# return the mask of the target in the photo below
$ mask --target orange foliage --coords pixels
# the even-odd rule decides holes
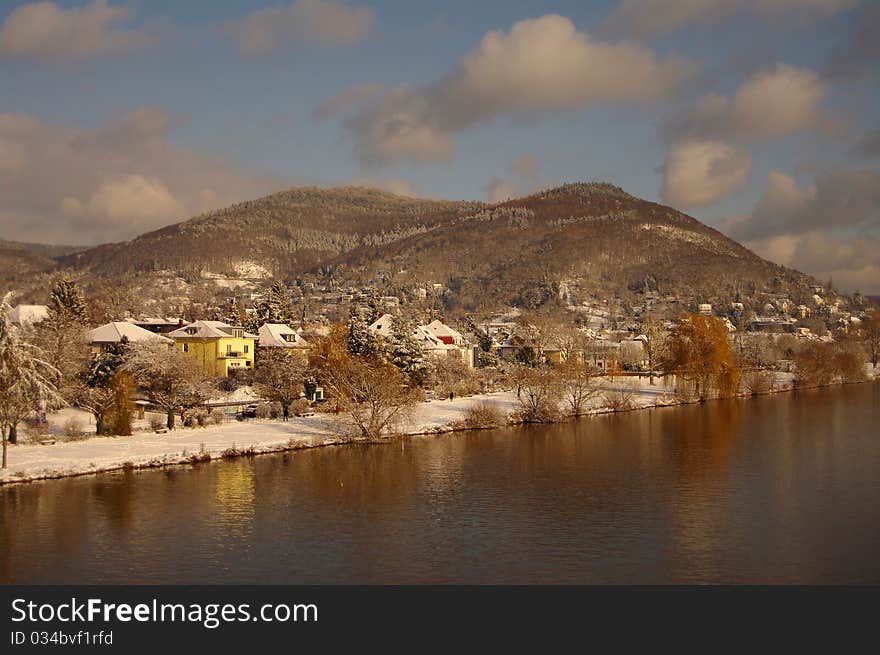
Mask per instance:
[[[667,371],[674,373],[685,379],[696,383],[698,396],[702,399],[709,397],[713,392],[723,397],[733,396],[737,392],[739,372],[734,354],[731,348],[726,327],[721,320],[713,316],[689,315],[681,319],[672,332],[668,344],[665,365]]]

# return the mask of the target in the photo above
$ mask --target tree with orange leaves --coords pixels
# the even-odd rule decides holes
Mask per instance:
[[[700,400],[704,400],[715,394],[724,397],[733,396],[737,391],[739,373],[735,357],[728,338],[727,329],[722,321],[716,317],[700,315],[688,315],[683,317],[672,331],[668,340],[663,364],[666,372],[675,374],[685,380],[696,384],[696,393]]]

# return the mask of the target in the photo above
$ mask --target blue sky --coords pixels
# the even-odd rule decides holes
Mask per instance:
[[[878,164],[880,151],[877,72],[880,54],[872,44],[880,13],[865,0],[709,0],[684,7],[671,0],[612,0],[600,2],[301,0],[292,3],[81,0],[51,3],[5,2],[0,9],[0,227],[5,238],[87,244],[122,239],[205,210],[292,185],[365,183],[429,197],[492,200],[578,179],[607,179],[642,197],[671,204],[743,241],[765,256],[867,291],[880,291]],[[344,109],[320,119],[315,108],[337,96],[356,98],[360,101],[336,102]]]

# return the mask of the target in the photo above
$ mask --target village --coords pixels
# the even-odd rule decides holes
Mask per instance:
[[[549,422],[604,411],[617,411],[873,378],[879,350],[876,312],[817,285],[808,304],[764,293],[759,313],[739,301],[720,306],[647,291],[633,304],[596,299],[573,304],[570,289],[562,284],[559,311],[541,312],[518,309],[448,322],[442,317],[443,284],[427,285],[404,297],[379,294],[374,287],[333,289],[307,282],[298,290],[277,282],[250,297],[252,306],[243,310],[240,296],[210,310],[211,318],[124,316],[100,325],[90,324],[85,295],[74,280],[63,275],[54,282],[48,305],[4,305],[4,349],[32,352],[22,363],[35,382],[17,396],[9,392],[3,409],[4,481],[49,477],[61,471],[82,471],[82,462],[57,462],[54,453],[100,436],[95,444],[139,438],[151,444],[139,463],[204,460],[223,455],[354,441],[382,441],[393,435],[506,426],[512,422]],[[116,454],[109,468],[135,465],[130,457]],[[30,447],[25,469],[14,462]],[[7,465],[7,445],[12,446],[12,471]],[[102,458],[91,447],[89,461]],[[315,308],[307,320],[306,303]]]

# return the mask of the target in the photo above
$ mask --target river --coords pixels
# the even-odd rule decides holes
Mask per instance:
[[[57,480],[0,488],[0,582],[7,583],[748,583],[880,583],[880,384],[874,383],[595,417],[571,423],[411,438],[380,446],[342,446],[182,467]]]

